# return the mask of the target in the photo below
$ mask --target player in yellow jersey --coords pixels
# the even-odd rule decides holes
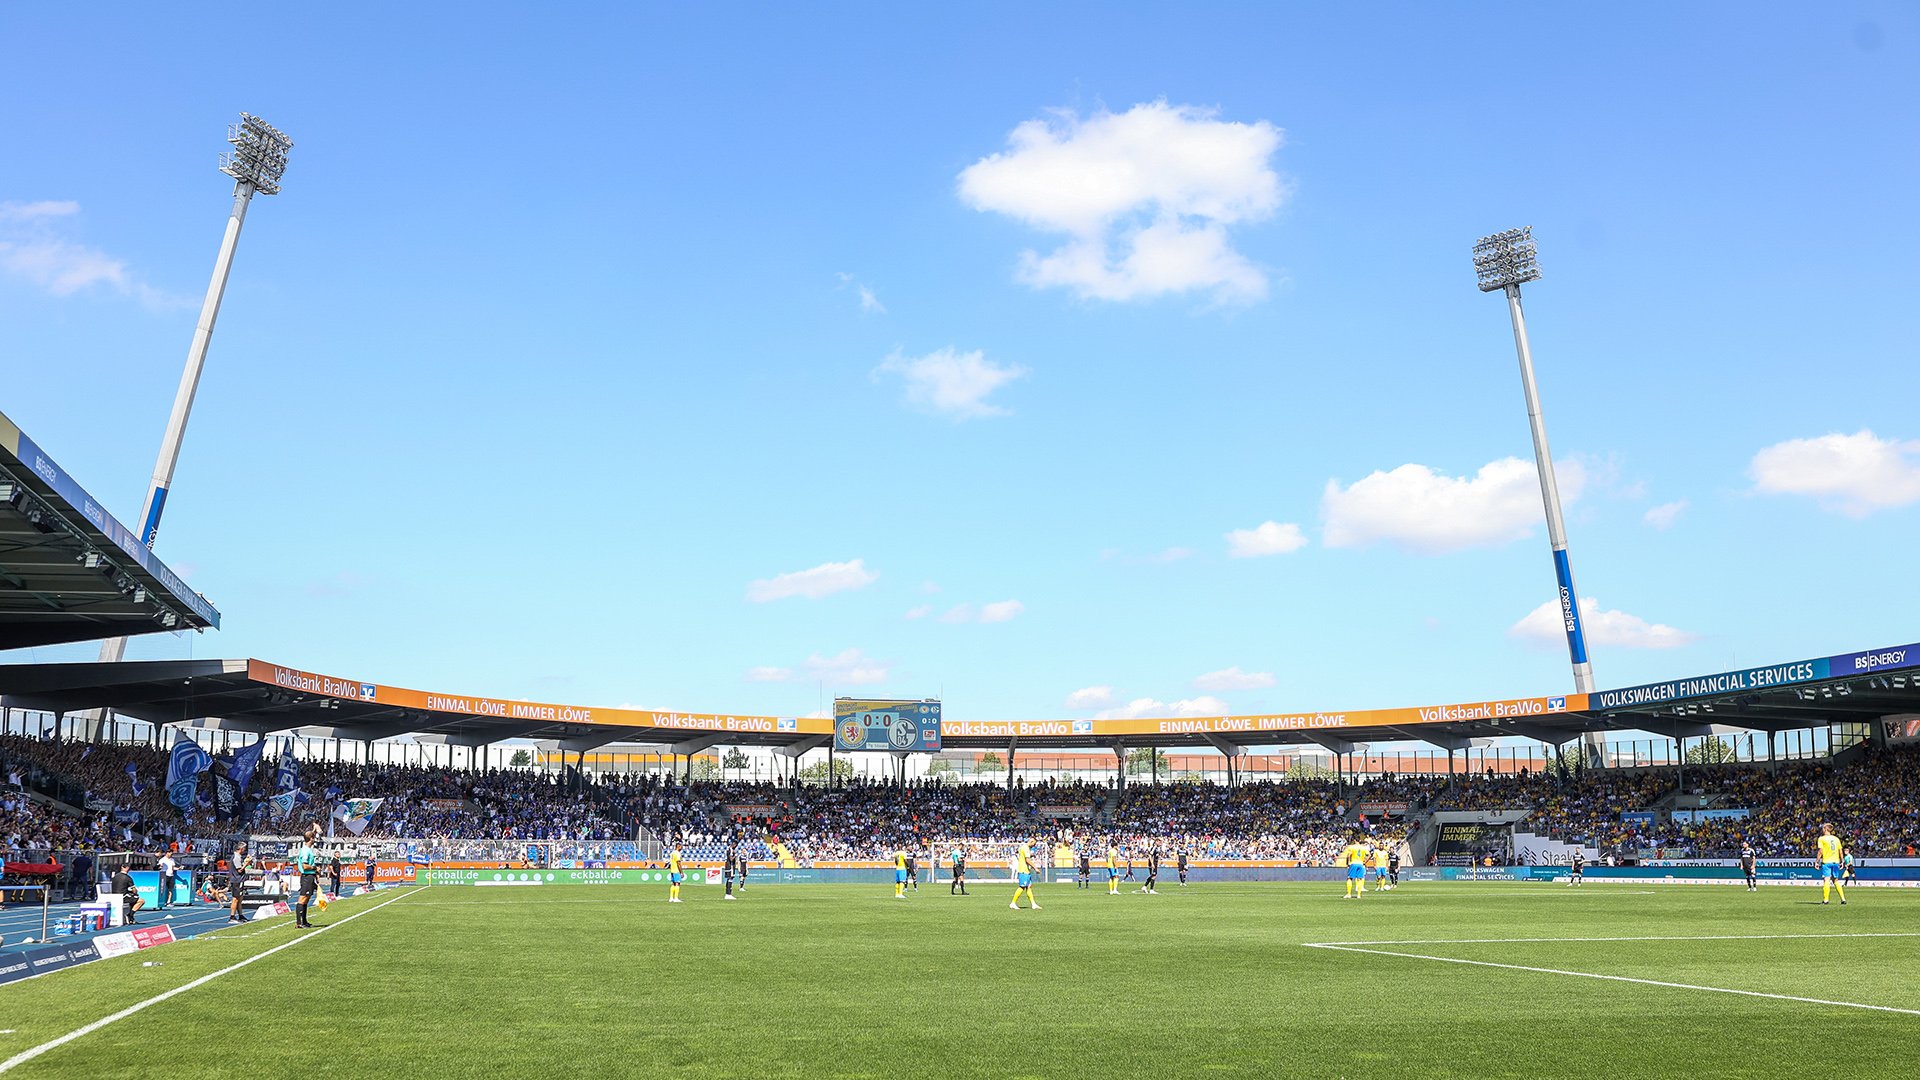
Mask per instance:
[[[1347,866],[1347,890],[1344,898],[1360,898],[1364,893],[1364,883],[1366,868],[1367,849],[1363,843],[1356,839],[1346,846],[1337,859],[1337,864]]]
[[[1842,907],[1847,903],[1841,878],[1841,868],[1843,845],[1834,832],[1834,826],[1830,823],[1823,823],[1821,835],[1817,838],[1816,845],[1821,869],[1823,905],[1828,904],[1831,892],[1838,890]]]
[[[1375,874],[1376,888],[1381,891],[1387,891],[1391,886],[1388,882],[1388,864],[1389,854],[1387,845],[1376,845],[1372,852],[1372,864]]]
[[[1119,895],[1119,861],[1120,855],[1117,844],[1110,842],[1105,859],[1105,866],[1109,887],[1109,895]]]
[[[905,888],[907,880],[907,853],[902,849],[897,851],[894,858],[895,866],[895,899],[905,899]]]
[[[1011,860],[1016,877],[1016,890],[1009,908],[1019,910],[1019,898],[1024,892],[1032,910],[1041,910],[1032,891],[1034,871],[1034,850],[1032,842],[1022,841]]]
[[[684,877],[682,862],[682,853],[677,844],[669,853],[669,871],[670,893],[669,902],[676,903],[681,902],[680,891]]]

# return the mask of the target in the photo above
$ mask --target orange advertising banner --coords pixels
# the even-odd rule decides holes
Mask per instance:
[[[689,713],[580,706],[421,691],[312,673],[250,658],[247,676],[255,682],[297,691],[360,702],[436,712],[510,719],[657,729],[758,734],[832,734],[832,719]]]
[[[1138,735],[1235,734],[1413,725],[1474,720],[1521,719],[1586,710],[1588,695],[1575,695],[1489,700],[1468,703],[1408,708],[1216,717],[990,721],[943,721],[942,738],[997,737],[1063,737],[1084,736],[1094,739]]]
[[[1477,720],[1525,719],[1582,711],[1588,708],[1588,695],[1496,699],[1425,707],[1205,717],[1031,720],[941,720],[941,738],[1086,738],[1091,742],[1122,736],[1236,735],[1302,731],[1398,727]],[[835,722],[830,718],[685,713],[582,706],[427,692],[312,673],[255,659],[248,661],[249,679],[268,685],[341,699],[411,709],[518,720],[718,733],[832,735]]]

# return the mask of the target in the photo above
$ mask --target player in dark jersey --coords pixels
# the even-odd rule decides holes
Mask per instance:
[[[1183,847],[1177,853],[1176,860],[1178,883],[1183,886],[1188,886],[1189,854]]]
[[[723,854],[723,883],[724,889],[723,900],[735,900],[735,882],[739,856],[738,845],[730,840]]]
[[[743,845],[737,848],[737,863],[735,868],[736,880],[736,894],[743,894],[748,880],[750,862]]]
[[[1134,879],[1135,870],[1131,848],[1129,848],[1124,855],[1125,863],[1125,871],[1122,880],[1130,881]]]
[[[1396,845],[1389,850],[1388,863],[1388,884],[1390,888],[1397,888],[1399,871],[1401,859],[1399,847]]]
[[[1757,891],[1757,860],[1755,851],[1750,842],[1743,842],[1740,855],[1740,865],[1747,887],[1749,891]]]
[[[906,859],[906,868],[908,885],[913,891],[917,891],[918,883],[917,856],[909,853]]]
[[[365,859],[364,874],[364,891],[370,892],[374,889],[377,867],[377,863],[373,854],[369,853]]]
[[[1583,876],[1585,861],[1584,849],[1575,848],[1571,854],[1569,886],[1575,886],[1583,884]]]
[[[344,867],[340,854],[336,851],[329,862],[329,892],[336,896],[340,895],[342,878]]]
[[[1091,854],[1088,848],[1082,847],[1079,854],[1076,877],[1076,888],[1090,888],[1091,862]]]
[[[1157,847],[1150,847],[1147,856],[1147,874],[1141,892],[1148,894],[1157,895],[1155,887],[1160,865],[1160,855]]]

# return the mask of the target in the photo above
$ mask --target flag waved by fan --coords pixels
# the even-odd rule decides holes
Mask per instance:
[[[169,755],[168,770],[165,783],[169,803],[183,810],[193,809],[197,801],[197,776],[212,765],[212,756],[184,733],[179,733]]]

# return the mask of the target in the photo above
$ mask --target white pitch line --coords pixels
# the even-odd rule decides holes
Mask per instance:
[[[174,997],[281,951],[314,939],[331,930],[413,894],[416,889],[370,907],[338,921],[318,928],[314,932],[268,949],[229,966],[135,1004],[59,1037],[19,1053],[0,1063],[0,1073],[5,1073],[47,1052]]]
[[[1419,939],[1302,943],[1310,947],[1437,944],[1540,943],[1625,942],[1824,939],[1875,938],[1905,938],[1920,937],[1920,932],[1846,932],[1842,933],[1809,933],[1730,935],[1648,936],[1580,937],[1533,937],[1458,939]]]
[[[1699,985],[1594,973],[1372,949],[1329,943],[1304,943],[1308,947],[1494,968],[1559,975],[1752,997],[1895,1013],[1920,1016],[1920,1009],[1903,1008]],[[1627,939],[1632,940],[1691,940],[1687,939]],[[1538,939],[1543,940],[1583,940],[1579,939]]]

